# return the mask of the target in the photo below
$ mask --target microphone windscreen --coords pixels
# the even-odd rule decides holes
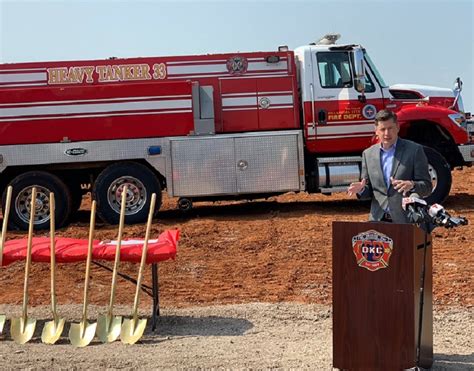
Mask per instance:
[[[402,198],[402,209],[405,211],[408,205],[413,205],[417,204],[420,205],[427,206],[427,205],[426,201],[419,197],[419,195],[415,193],[414,193],[407,197]]]
[[[428,212],[431,217],[436,217],[439,213],[440,211],[444,211],[444,207],[438,204],[433,204],[429,209],[429,211]]]

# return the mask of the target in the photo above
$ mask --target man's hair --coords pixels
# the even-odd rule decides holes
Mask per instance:
[[[379,122],[384,121],[393,120],[396,124],[397,122],[397,115],[392,111],[384,109],[385,110],[381,110],[376,114],[375,119],[375,125],[378,125]]]

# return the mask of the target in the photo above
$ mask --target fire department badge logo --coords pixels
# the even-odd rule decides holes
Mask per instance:
[[[374,119],[376,115],[377,111],[376,107],[375,106],[371,104],[368,104],[364,106],[362,110],[362,115],[367,119]]]
[[[365,232],[360,233],[352,238],[352,248],[358,265],[371,271],[376,271],[380,269],[388,267],[390,258],[393,248],[393,240],[387,236],[374,230],[370,230]]]
[[[239,75],[244,74],[247,70],[248,66],[248,62],[246,58],[240,56],[236,56],[229,59],[228,60],[226,65],[228,70],[230,74],[235,75]]]

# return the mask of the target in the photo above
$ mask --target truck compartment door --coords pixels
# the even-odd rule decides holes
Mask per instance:
[[[296,89],[293,76],[277,76],[279,77],[257,78],[242,78],[220,79],[220,85],[222,104],[222,129],[224,133],[237,132],[248,132],[262,130],[278,130],[299,129],[299,114],[296,107],[297,103]]]
[[[284,131],[276,133],[272,132],[208,136],[204,137],[170,138],[169,143],[170,154],[169,169],[167,177],[170,196],[189,197],[197,198],[201,197],[246,194],[271,193],[303,190],[305,186],[303,147],[303,141],[301,131]]]
[[[294,96],[295,92],[293,88],[293,77],[282,77],[266,78],[257,80],[257,93],[259,126],[259,130],[289,129],[295,129],[299,128],[298,111],[295,106],[296,97]]]
[[[222,100],[222,113],[221,115],[223,132],[235,132],[254,131],[258,130],[257,90],[257,86],[256,79],[250,78],[240,78],[236,79],[220,79],[220,89]]]
[[[233,138],[219,138],[214,137],[190,138],[170,140],[171,160],[172,167],[171,171],[172,181],[172,195],[177,196],[197,197],[200,196],[230,194],[235,194],[237,190],[235,176],[234,143]]]
[[[240,138],[235,139],[236,166],[237,180],[237,189],[239,193],[266,193],[296,190],[300,190],[300,167],[299,160],[298,141],[298,135],[277,135]]]

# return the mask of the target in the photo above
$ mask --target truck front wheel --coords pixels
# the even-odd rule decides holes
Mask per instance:
[[[425,146],[424,151],[427,157],[429,166],[429,171],[431,178],[433,189],[431,195],[425,199],[428,204],[439,203],[443,203],[449,194],[452,183],[452,178],[450,166],[442,155],[434,149]]]
[[[67,222],[71,209],[71,196],[67,187],[58,177],[50,173],[42,171],[29,171],[14,178],[9,184],[13,188],[9,219],[9,228],[13,229],[28,230],[30,214],[32,188],[36,186],[37,192],[35,207],[34,229],[38,230],[50,228],[50,192],[54,193],[55,197],[55,223],[57,228],[64,226]],[[2,203],[3,211],[5,208],[7,190],[5,189],[2,198]]]
[[[101,172],[95,181],[92,192],[93,197],[97,202],[97,213],[104,221],[110,224],[118,224],[119,222],[121,203],[121,197],[124,186],[127,185],[126,205],[125,212],[125,223],[129,224],[142,223],[146,221],[149,211],[151,196],[155,192],[157,196],[155,213],[158,211],[161,204],[161,186],[155,174],[144,165],[137,163],[128,162],[110,165]]]

